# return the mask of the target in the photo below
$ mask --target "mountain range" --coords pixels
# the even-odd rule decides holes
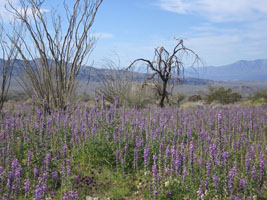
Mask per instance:
[[[220,81],[267,81],[267,59],[259,59],[250,61],[245,60],[241,60],[236,62],[232,64],[221,66],[214,67],[214,66],[203,67],[199,67],[194,69],[186,69],[185,72],[185,76],[188,77],[196,77],[200,79],[206,79]]]
[[[187,68],[185,70],[185,79],[184,84],[203,85],[212,83],[215,81],[267,81],[267,59],[258,59],[253,61],[241,60],[236,62],[232,64],[222,66],[218,66],[198,67],[193,69]],[[90,75],[90,81],[99,82],[101,75],[107,74],[112,69],[102,69],[88,66],[84,66],[82,72],[81,70],[80,78],[84,80],[88,78],[88,72]],[[132,72],[131,77],[138,81],[144,80],[147,76],[147,74]],[[16,71],[20,71],[18,69],[22,60],[16,60],[15,65]],[[3,60],[0,58],[0,72],[1,72]]]

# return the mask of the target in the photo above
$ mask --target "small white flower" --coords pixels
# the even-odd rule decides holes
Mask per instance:
[[[165,183],[165,187],[168,187],[170,185],[170,181],[166,181]]]

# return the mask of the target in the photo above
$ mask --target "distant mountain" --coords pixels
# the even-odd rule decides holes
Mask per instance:
[[[244,81],[267,81],[267,59],[257,59],[259,60],[250,61],[242,60],[229,65],[222,66],[218,67],[198,67],[193,70],[187,69],[185,71],[185,79],[182,84],[189,85],[204,85],[218,83],[222,81],[235,81],[239,80]],[[87,81],[89,77],[91,82],[100,82],[102,77],[104,77],[112,71],[112,73],[119,73],[119,70],[107,69],[102,69],[89,66],[84,66],[81,71],[79,78],[83,81]],[[145,80],[148,75],[143,73],[133,72],[127,72],[127,80],[132,81],[136,81],[141,82]],[[20,60],[16,60],[15,65],[15,75],[21,71],[19,69],[24,62]],[[0,70],[3,63],[3,59],[0,59]],[[30,63],[34,63],[31,60]]]
[[[185,75],[189,77],[196,77],[202,79],[218,80],[223,81],[234,81],[238,80],[253,81],[267,81],[267,59],[259,59],[251,61],[241,60],[236,62],[232,64],[216,67],[199,67],[194,69],[196,70],[189,69],[185,70]]]

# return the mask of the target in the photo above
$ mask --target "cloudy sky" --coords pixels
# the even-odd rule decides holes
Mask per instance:
[[[113,59],[116,63],[119,57],[122,66],[127,66],[136,58],[142,58],[152,59],[154,48],[158,46],[164,46],[170,50],[175,44],[174,38],[180,38],[184,39],[184,44],[198,53],[208,66],[218,66],[232,63],[238,60],[250,60],[263,58],[267,58],[267,0],[104,0],[96,18],[93,30],[99,37],[97,45],[91,56],[90,62],[94,60],[95,65],[99,66],[103,63],[103,59]],[[51,9],[51,6],[56,6],[59,11],[61,11],[61,5],[54,0],[47,0],[46,9]],[[6,0],[0,0],[0,12],[6,16],[2,2]],[[73,0],[67,0],[70,4]]]

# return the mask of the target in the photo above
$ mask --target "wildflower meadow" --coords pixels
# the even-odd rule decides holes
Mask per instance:
[[[106,106],[104,96],[93,104],[84,103],[74,107],[69,104],[65,110],[47,112],[33,105],[7,105],[1,116],[0,125],[0,200],[15,199],[29,199],[38,200],[59,199],[68,200],[95,197],[99,199],[248,199],[267,199],[267,180],[266,176],[267,146],[267,107],[246,107],[230,106],[226,108],[202,108],[184,109],[176,107],[168,107],[162,108],[151,106],[141,109],[125,107],[118,107],[116,100],[114,106]]]

